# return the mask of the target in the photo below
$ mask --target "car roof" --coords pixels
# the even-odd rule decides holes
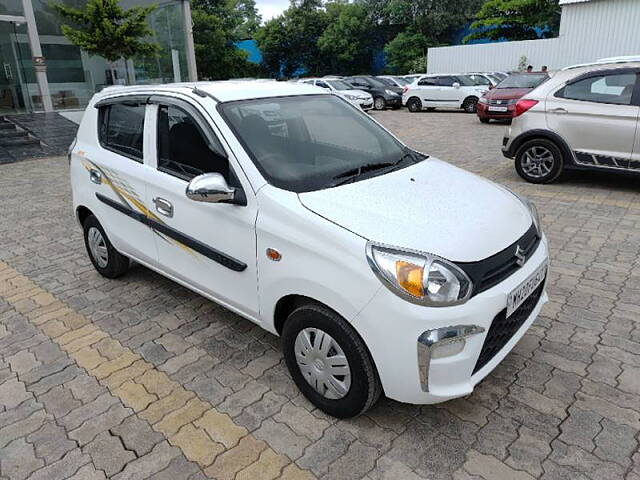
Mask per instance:
[[[264,79],[266,80],[237,80],[202,82],[189,82],[166,84],[131,86],[121,86],[107,87],[97,94],[100,98],[116,94],[132,94],[175,93],[192,94],[198,91],[211,97],[218,102],[227,102],[240,100],[299,95],[308,95],[321,93],[317,87],[299,82],[280,82]]]

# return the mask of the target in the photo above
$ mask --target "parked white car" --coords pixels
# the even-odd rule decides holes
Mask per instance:
[[[418,112],[424,109],[431,110],[441,107],[462,109],[468,113],[475,113],[479,98],[489,89],[485,86],[478,86],[464,74],[436,74],[422,76],[406,87],[403,96],[403,104],[412,112]]]
[[[570,67],[557,72],[548,80],[519,99],[515,105],[515,116],[503,140],[503,155],[514,159],[517,173],[530,183],[549,183],[557,179],[565,169],[585,169],[625,173],[640,174],[640,80],[640,60],[625,62],[615,58],[608,64],[604,60],[591,65]]]
[[[503,187],[407,147],[375,121],[337,96],[307,85],[278,82],[216,82],[206,83],[107,88],[94,96],[87,108],[69,154],[73,207],[83,231],[87,252],[97,272],[111,279],[126,273],[131,259],[224,306],[282,338],[284,357],[295,384],[314,405],[337,418],[358,415],[375,403],[381,393],[399,401],[423,404],[469,395],[476,384],[494,369],[525,333],[546,301],[548,247],[534,206]]]
[[[342,96],[352,103],[366,111],[373,109],[373,96],[367,92],[353,88],[350,84],[340,79],[326,77],[328,78],[308,78],[300,80],[301,83],[309,84],[335,92],[337,94]]]

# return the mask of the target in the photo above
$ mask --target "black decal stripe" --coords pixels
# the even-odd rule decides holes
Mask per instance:
[[[148,218],[143,214],[134,210],[96,192],[96,197],[102,202],[124,214],[177,241],[225,267],[237,272],[243,271],[247,268],[246,264],[209,246],[162,223]]]

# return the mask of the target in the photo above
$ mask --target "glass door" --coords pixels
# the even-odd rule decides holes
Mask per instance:
[[[29,97],[24,87],[23,73],[20,69],[22,64],[18,60],[19,54],[16,33],[16,25],[12,22],[0,21],[0,114],[24,112],[30,110]]]

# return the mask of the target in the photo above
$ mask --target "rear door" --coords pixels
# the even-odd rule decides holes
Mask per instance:
[[[635,100],[634,92],[637,85],[637,69],[614,69],[616,70],[591,72],[578,77],[547,97],[546,104],[546,115],[548,127],[563,137],[569,144],[580,164],[592,166],[619,168],[629,168],[635,141],[640,108]]]
[[[438,79],[438,97],[440,105],[449,107],[458,108],[462,102],[460,98],[460,89],[453,86],[454,83],[459,83],[458,79],[453,76],[440,76]]]
[[[424,77],[418,81],[416,89],[419,96],[424,106],[430,106],[438,104],[439,99],[438,96],[439,90],[437,77]]]
[[[119,97],[101,101],[96,105],[98,109],[98,144],[85,145],[80,143],[75,150],[82,150],[81,162],[86,171],[86,181],[92,185],[96,199],[94,212],[116,249],[125,254],[152,265],[156,263],[156,251],[152,232],[146,225],[144,219],[147,213],[145,203],[148,168],[144,163],[149,154],[148,144],[144,141],[150,127],[146,119],[146,98],[136,97]]]

